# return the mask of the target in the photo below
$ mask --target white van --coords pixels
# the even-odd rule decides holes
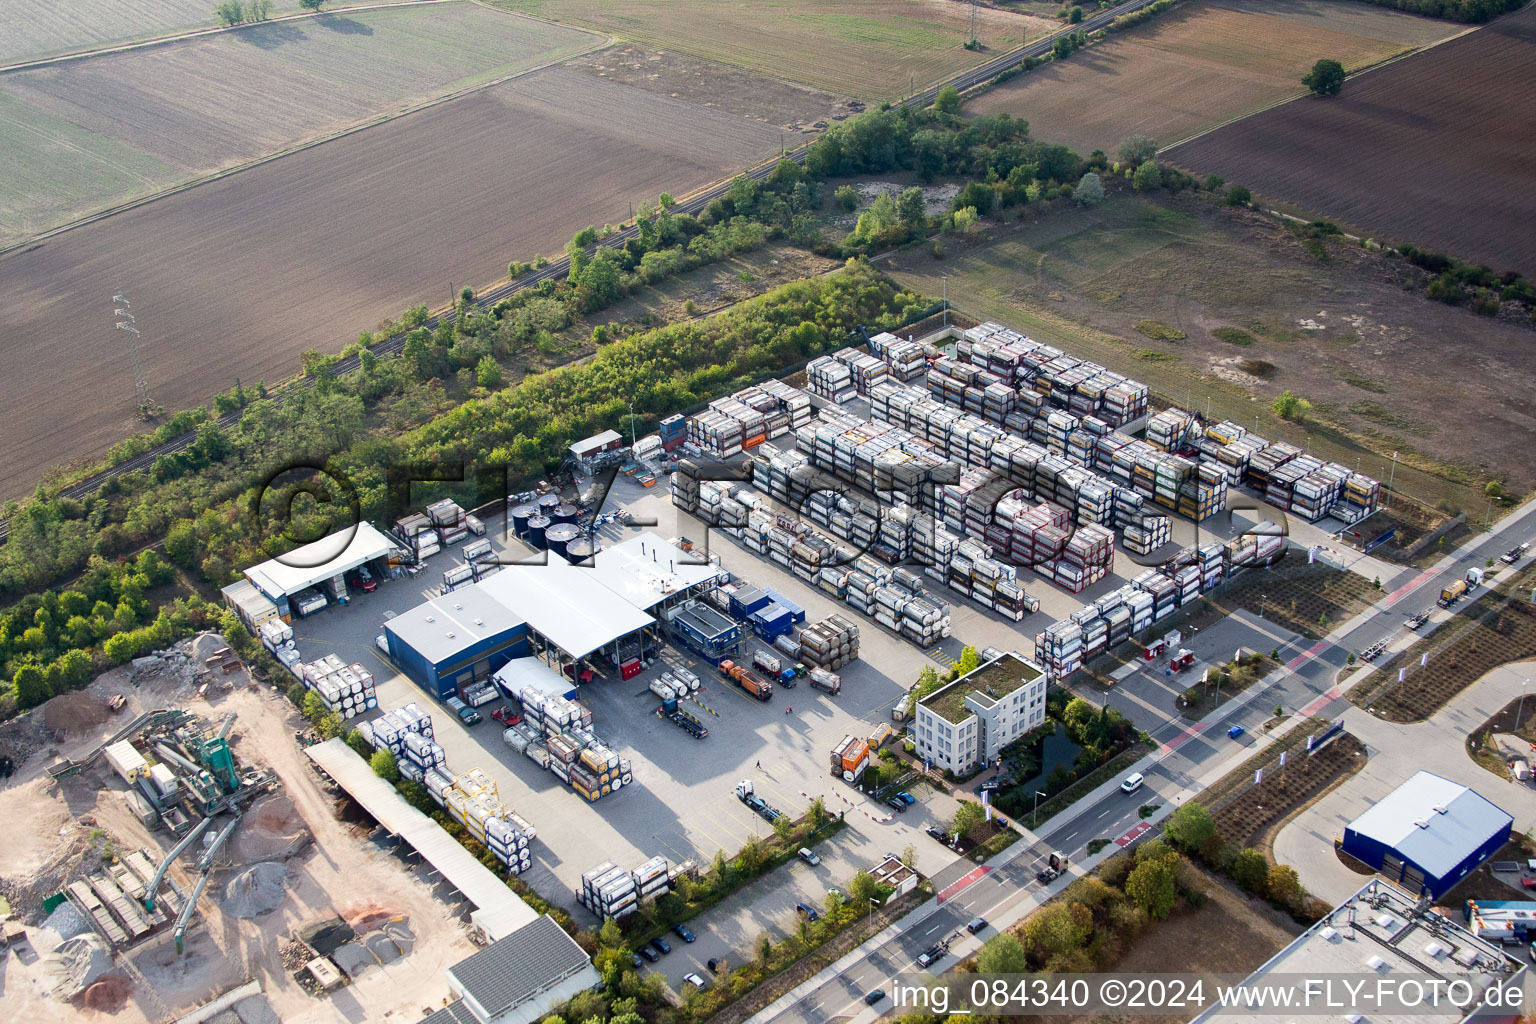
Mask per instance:
[[[1124,794],[1131,794],[1136,792],[1144,785],[1145,777],[1142,773],[1134,773],[1123,780],[1120,788]]]

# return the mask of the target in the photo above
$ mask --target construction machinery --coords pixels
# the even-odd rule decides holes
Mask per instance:
[[[178,954],[184,953],[184,938],[193,911],[198,901],[206,888],[215,857],[228,838],[233,834],[240,821],[240,811],[236,810],[226,826],[216,836],[198,862],[199,876],[191,893],[178,915],[174,925],[173,934]],[[161,877],[170,860],[155,877]],[[153,898],[150,892],[146,897],[146,902]],[[205,825],[213,819],[204,819]]]

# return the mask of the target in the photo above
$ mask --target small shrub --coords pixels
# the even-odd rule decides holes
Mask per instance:
[[[1233,327],[1223,327],[1212,330],[1212,335],[1227,343],[1242,347],[1253,345],[1254,339],[1250,333]]]
[[[1178,341],[1187,338],[1186,333],[1182,330],[1152,319],[1143,319],[1135,324],[1135,328],[1138,332],[1151,339],[1165,341]]]

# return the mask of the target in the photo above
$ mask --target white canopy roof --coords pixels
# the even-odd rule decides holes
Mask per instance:
[[[245,570],[245,575],[256,587],[273,600],[293,594],[357,567],[370,560],[387,556],[396,545],[368,523],[362,522],[355,527],[340,531]]]
[[[602,585],[622,597],[634,607],[645,610],[679,591],[722,576],[724,572],[718,566],[700,563],[697,554],[685,552],[650,531],[603,549],[593,558],[594,566],[586,571],[592,573]]]
[[[580,658],[652,624],[655,620],[596,579],[595,569],[574,567],[556,555],[550,555],[547,566],[510,565],[476,585],[573,658]]]

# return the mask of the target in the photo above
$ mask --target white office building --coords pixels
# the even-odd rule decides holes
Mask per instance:
[[[1001,749],[1045,721],[1047,680],[1043,671],[1034,664],[1013,654],[1004,654],[917,702],[911,738],[920,757],[961,776],[996,757]]]

